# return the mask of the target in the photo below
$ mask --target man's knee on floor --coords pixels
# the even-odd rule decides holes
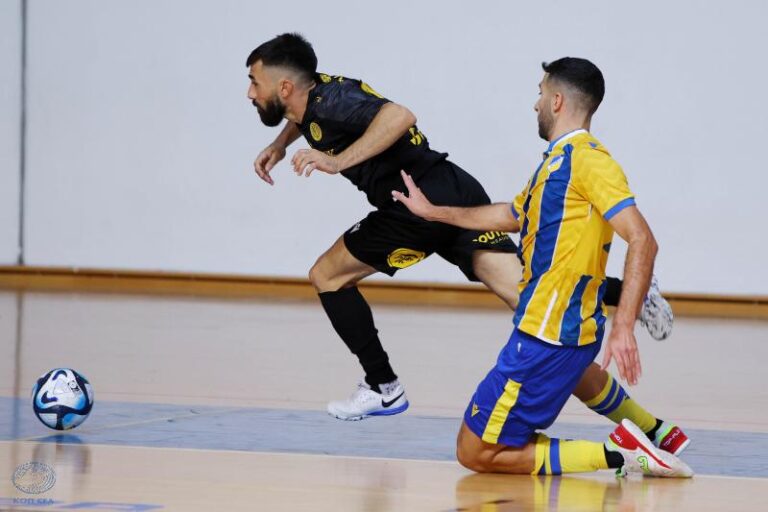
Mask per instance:
[[[464,424],[458,435],[456,453],[457,460],[461,465],[470,470],[479,473],[531,474],[532,469],[534,453],[531,449],[535,446],[531,443],[519,448],[510,447],[506,445],[485,443]]]
[[[478,450],[474,448],[470,448],[460,443],[457,446],[456,455],[458,462],[464,467],[472,471],[479,473],[483,473],[492,472],[492,463],[494,453],[490,450]]]

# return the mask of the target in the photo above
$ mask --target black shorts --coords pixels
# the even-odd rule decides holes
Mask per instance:
[[[379,271],[391,276],[399,270],[413,265],[434,253],[458,267],[472,281],[479,281],[473,270],[472,257],[475,250],[494,250],[504,252],[517,253],[517,247],[507,233],[472,231],[437,222],[428,222],[414,215],[401,203],[393,201],[389,206],[373,211],[344,234],[344,244],[354,257]],[[490,204],[490,199],[480,184],[468,173],[446,159],[430,169],[416,184],[433,204],[465,207]]]

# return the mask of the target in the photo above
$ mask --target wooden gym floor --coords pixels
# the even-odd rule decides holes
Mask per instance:
[[[346,423],[324,414],[325,401],[351,394],[359,375],[357,365],[330,327],[318,303],[286,300],[237,300],[30,292],[0,291],[0,510],[193,511],[369,511],[668,510],[683,511],[764,510],[768,475],[768,390],[762,381],[768,353],[768,322],[761,320],[678,318],[672,339],[657,343],[638,330],[645,375],[630,394],[657,416],[678,422],[693,439],[684,457],[698,473],[690,482],[637,477],[617,480],[611,472],[561,477],[474,475],[454,462],[453,445],[462,412],[477,383],[492,365],[511,328],[511,314],[502,310],[373,306],[382,340],[407,390],[412,407],[405,415]],[[94,386],[97,401],[91,416],[79,429],[57,435],[34,419],[29,396],[33,381],[50,368],[70,366],[84,374]],[[612,425],[577,402],[570,403],[550,432],[554,435],[602,440]],[[45,463],[55,471],[55,485],[43,494],[27,494],[14,487],[13,474],[19,466],[31,461]]]

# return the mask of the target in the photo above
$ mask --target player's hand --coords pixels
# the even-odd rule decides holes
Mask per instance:
[[[635,385],[641,375],[642,371],[639,353],[637,346],[637,342],[634,333],[633,326],[615,325],[614,323],[605,347],[602,368],[605,369],[609,366],[611,359],[615,359],[619,372],[620,377],[624,379],[629,385]]]
[[[256,173],[262,180],[271,185],[275,185],[269,173],[273,169],[274,165],[284,158],[286,153],[285,147],[278,144],[272,143],[259,153],[254,162],[254,168]]]
[[[335,174],[341,171],[339,163],[337,158],[320,151],[313,149],[303,149],[296,152],[292,159],[292,165],[297,176],[304,176],[309,177],[313,171],[317,170],[329,174]]]
[[[405,171],[401,170],[401,175],[408,191],[407,197],[404,193],[394,190],[392,192],[392,196],[395,201],[399,201],[405,205],[412,213],[427,220],[430,220],[430,214],[434,206],[416,185],[411,176],[406,173]]]

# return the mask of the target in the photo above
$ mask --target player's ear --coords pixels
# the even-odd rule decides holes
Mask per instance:
[[[563,94],[559,92],[555,92],[552,96],[551,105],[552,111],[557,114],[563,107],[565,99]]]
[[[293,92],[295,88],[295,84],[291,80],[287,79],[281,79],[278,84],[278,93],[281,98],[284,99],[288,98]]]

